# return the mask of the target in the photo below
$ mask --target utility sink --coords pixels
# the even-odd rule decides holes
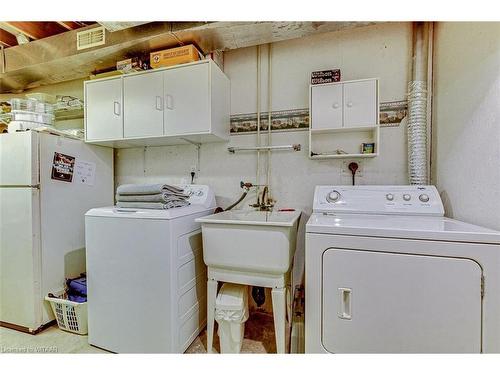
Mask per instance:
[[[295,251],[296,245],[297,229],[301,211],[281,212],[251,211],[234,211],[227,211],[196,219],[196,222],[202,223],[203,255],[205,264],[209,267],[220,268],[237,271],[252,272],[281,275],[287,273],[290,269]]]

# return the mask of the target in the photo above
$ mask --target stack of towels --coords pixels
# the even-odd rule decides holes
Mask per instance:
[[[122,208],[167,209],[186,206],[190,204],[188,200],[189,196],[183,193],[183,189],[171,185],[163,184],[126,184],[118,186],[116,194],[116,206]]]

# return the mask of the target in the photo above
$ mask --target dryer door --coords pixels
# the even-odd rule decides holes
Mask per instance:
[[[481,282],[482,270],[476,262],[466,259],[338,249],[327,249],[323,255],[322,340],[325,349],[333,353],[475,353],[481,352],[481,317],[482,311]]]

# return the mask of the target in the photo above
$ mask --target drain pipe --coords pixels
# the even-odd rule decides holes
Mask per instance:
[[[261,124],[260,120],[261,114],[261,109],[260,105],[261,97],[261,47],[259,44],[257,47],[257,99],[256,97],[257,103],[257,147],[261,147],[261,139],[260,130]],[[259,185],[260,187],[260,150],[257,150],[256,175],[256,196],[259,197],[260,190]]]
[[[427,127],[428,120],[427,103],[427,86],[428,56],[429,34],[427,24],[423,22],[416,22],[414,25],[413,38],[412,79],[408,84],[408,163],[409,183],[413,185],[424,185],[429,183],[428,164],[428,141],[427,136],[428,132]]]
[[[268,45],[268,107],[268,124],[267,145],[271,146],[272,142],[272,138],[271,134],[272,130],[272,45],[270,42]],[[271,170],[271,150],[269,147],[267,155],[268,160],[267,161],[267,172],[266,185],[268,188],[268,197],[271,196],[270,180]],[[262,203],[267,204],[267,201]]]

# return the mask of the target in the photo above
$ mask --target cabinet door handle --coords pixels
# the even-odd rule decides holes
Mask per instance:
[[[162,103],[163,105],[163,100],[160,96],[156,96],[156,110],[161,111],[163,110],[163,106]]]
[[[348,288],[338,288],[339,294],[339,308],[338,317],[342,319],[351,320],[352,318],[351,300],[352,298],[352,290]]]
[[[113,111],[114,109],[114,113],[116,116],[120,116],[120,103],[116,101],[114,101],[114,106]]]
[[[352,106],[353,108],[353,103],[352,102],[348,102],[347,105],[347,107],[351,108]]]
[[[166,105],[167,109],[172,110],[174,109],[173,97],[169,94],[167,94],[166,97]]]
[[[339,108],[339,104],[337,103],[335,103],[331,106],[335,109]]]

